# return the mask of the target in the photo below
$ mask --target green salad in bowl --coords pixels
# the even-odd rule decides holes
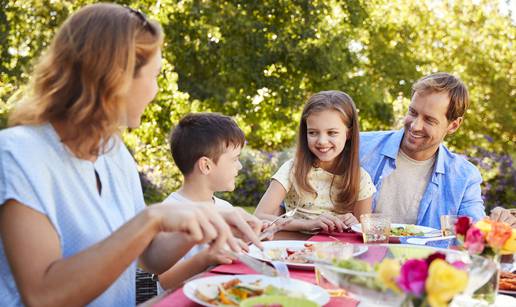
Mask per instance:
[[[488,281],[496,271],[496,264],[490,260],[482,257],[472,256],[459,251],[429,247],[398,244],[378,244],[368,246],[367,252],[357,257],[352,257],[345,259],[334,259],[330,262],[316,261],[316,268],[324,278],[334,285],[347,290],[351,296],[355,297],[367,306],[399,306],[409,301],[415,306],[447,306],[457,295],[471,295]]]

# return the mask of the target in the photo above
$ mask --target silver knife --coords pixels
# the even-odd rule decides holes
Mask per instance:
[[[273,268],[265,263],[254,258],[244,253],[236,253],[232,251],[226,251],[230,254],[236,258],[241,262],[248,267],[261,274],[272,277],[275,277],[279,275],[277,271]]]

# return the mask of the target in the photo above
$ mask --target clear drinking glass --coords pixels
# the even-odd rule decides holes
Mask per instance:
[[[455,230],[454,225],[455,227],[455,222],[457,221],[458,217],[457,215],[441,215],[440,218],[441,227],[441,231],[443,236],[448,236],[453,235],[455,234]]]
[[[360,216],[361,225],[364,243],[368,244],[373,243],[388,243],[390,234],[390,217],[386,215],[379,213],[371,213],[367,214],[364,214]]]

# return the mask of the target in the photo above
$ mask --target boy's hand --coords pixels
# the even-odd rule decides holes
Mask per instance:
[[[231,264],[235,259],[232,257],[222,249],[217,246],[213,245],[212,245],[202,251],[200,256],[204,258],[204,262],[206,263],[206,267],[214,265],[225,264]]]
[[[212,265],[225,264],[231,264],[235,260],[236,260],[233,256],[226,252],[227,246],[214,243],[207,248],[202,251],[204,258],[208,266]],[[243,251],[248,252],[249,248],[247,244],[238,238],[237,241],[242,250]]]

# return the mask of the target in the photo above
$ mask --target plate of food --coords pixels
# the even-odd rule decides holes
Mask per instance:
[[[264,248],[263,251],[259,249],[254,245],[250,246],[248,254],[252,257],[264,261],[277,261],[285,263],[289,268],[302,269],[307,269],[309,270],[314,268],[314,262],[310,259],[320,258],[318,259],[327,258],[325,255],[320,255],[330,248],[341,252],[345,252],[346,248],[338,248],[346,246],[352,249],[351,255],[347,256],[357,256],[368,250],[367,246],[361,245],[355,245],[338,242],[319,242],[303,241],[279,240],[277,241],[270,241],[262,242]],[[332,258],[342,258],[346,257],[345,255],[339,256],[337,255]]]
[[[240,305],[240,307],[257,307],[255,306],[272,307],[274,306],[279,307],[318,307],[319,305],[311,300],[286,296],[282,296],[274,295],[272,296],[268,295],[263,296],[254,297],[244,300]]]
[[[441,236],[441,231],[437,229],[429,227],[416,225],[412,224],[405,224],[391,223],[391,227],[390,234],[391,237],[406,237],[413,236],[430,237],[434,237]],[[351,226],[352,230],[359,233],[363,233],[362,232],[361,224],[356,224]]]
[[[499,293],[507,294],[512,296],[516,296],[516,273],[506,272],[501,272],[500,274],[499,289]]]
[[[190,281],[183,286],[183,291],[186,297],[195,302],[201,305],[209,307],[222,305],[227,306],[239,306],[242,301],[252,297],[257,297],[265,295],[273,295],[304,298],[314,302],[318,305],[322,306],[329,302],[329,296],[327,292],[320,287],[304,281],[293,279],[287,279],[280,277],[269,277],[262,275],[217,275],[197,279]]]

